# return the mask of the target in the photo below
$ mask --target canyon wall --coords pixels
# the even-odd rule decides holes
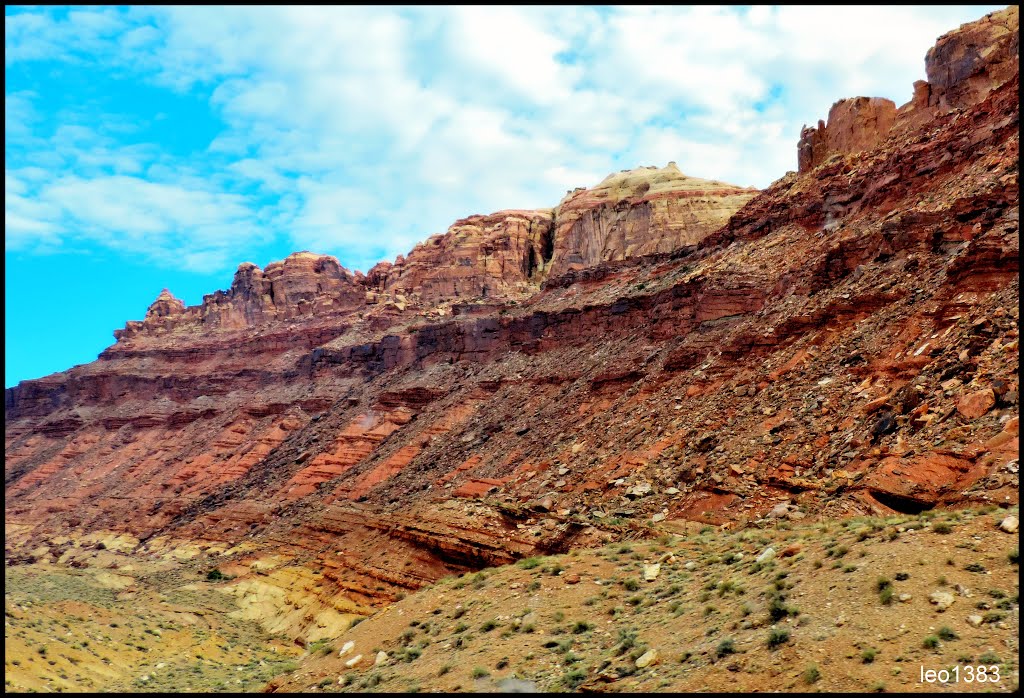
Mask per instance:
[[[140,555],[200,555],[234,570],[239,584],[286,585],[299,571],[320,570],[310,609],[289,621],[286,632],[308,638],[329,633],[326,606],[363,611],[444,575],[605,540],[644,536],[661,526],[761,523],[777,516],[836,516],[1018,502],[1019,94],[1016,72],[1001,83],[933,113],[918,127],[900,118],[886,136],[858,152],[782,178],[759,193],[684,176],[673,166],[620,172],[593,189],[573,192],[552,211],[508,211],[465,219],[392,265],[380,265],[365,276],[346,272],[331,258],[302,252],[264,269],[242,265],[231,288],[190,309],[163,292],[140,323],[130,323],[98,361],[5,390],[6,561],[73,560],[100,536]],[[970,75],[1003,72],[975,65]]]

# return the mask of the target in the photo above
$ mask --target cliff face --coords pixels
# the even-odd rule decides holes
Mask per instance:
[[[1019,7],[1011,6],[1004,10],[990,14],[978,21],[966,25],[939,38],[935,46],[929,50],[925,58],[929,97],[928,104],[941,110],[964,108],[982,101],[991,91],[1017,75],[1019,70]]]
[[[751,521],[798,504],[802,515],[905,511],[975,502],[1016,503],[1018,454],[1019,134],[1018,73],[973,102],[936,113],[918,129],[905,124],[855,156],[827,159],[812,170],[785,176],[760,194],[686,177],[673,168],[619,173],[592,190],[573,192],[552,213],[515,211],[467,218],[396,264],[353,276],[328,258],[301,253],[262,270],[243,264],[231,288],[190,309],[162,293],[140,324],[130,324],[98,361],[5,391],[7,560],[72,558],[85,535],[114,535],[139,554],[226,554],[240,569],[303,568],[321,570],[316,595],[372,606],[448,573],[650,530],[648,526]],[[686,215],[728,209],[732,197],[750,199],[716,229],[691,231]],[[298,637],[322,632],[312,615],[288,627]],[[452,299],[485,291],[488,301],[465,307]]]
[[[827,122],[819,120],[817,127],[803,127],[798,145],[798,169],[800,173],[809,171],[836,155],[848,155],[875,147],[891,134],[894,128],[901,133],[917,128],[938,116],[982,102],[989,93],[1019,74],[1019,7],[1011,6],[943,35],[926,54],[925,65],[928,80],[915,82],[913,98],[897,110],[889,99],[861,97],[839,100],[830,109]]]
[[[594,188],[577,190],[568,194],[555,210],[554,252],[550,272],[552,276],[606,262],[650,254],[669,252],[682,246],[695,244],[722,225],[740,208],[756,194],[756,190],[683,175],[674,162],[663,168],[639,168],[610,175]]]
[[[239,266],[229,291],[221,291],[205,296],[201,305],[187,308],[165,289],[150,307],[143,322],[129,321],[124,329],[113,332],[118,342],[142,336],[159,336],[173,331],[186,332],[239,329],[284,320],[341,313],[353,310],[363,304],[364,296],[361,280],[343,267],[333,257],[298,251],[282,261],[270,263],[264,270],[249,262]]]
[[[798,170],[802,173],[813,169],[835,154],[850,154],[873,148],[887,135],[895,122],[896,106],[892,101],[882,98],[857,97],[838,101],[830,108],[827,124],[819,120],[817,128],[803,128],[798,146]]]
[[[367,274],[370,287],[377,292],[388,292],[414,298],[422,303],[436,304],[447,300],[481,298],[518,298],[535,293],[551,262],[553,235],[553,216],[550,210],[535,211],[504,211],[488,215],[472,216],[452,224],[446,234],[434,236],[414,248],[407,257],[401,257],[394,263],[380,263]]]
[[[262,269],[248,262],[239,266],[230,289],[205,296],[201,305],[187,308],[165,289],[140,321],[130,321],[114,334],[119,342],[107,355],[171,335],[268,329],[284,320],[319,326],[318,332],[340,334],[352,324],[371,316],[364,326],[378,329],[392,325],[401,314],[441,317],[532,297],[547,278],[610,260],[622,260],[691,245],[718,228],[757,191],[686,176],[672,163],[665,168],[641,168],[609,176],[598,187],[573,191],[556,209],[500,211],[489,215],[475,215],[455,222],[444,234],[431,236],[405,256],[375,265],[366,275],[344,269],[335,258],[301,251]],[[333,331],[323,327],[333,317]]]

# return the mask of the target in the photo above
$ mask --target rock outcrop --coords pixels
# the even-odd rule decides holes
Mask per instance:
[[[806,127],[802,130],[798,147],[798,170],[802,173],[817,167],[835,154],[851,154],[874,148],[887,136],[895,121],[897,108],[892,101],[882,98],[857,97],[837,101],[830,109],[827,123],[819,120],[817,127]]]
[[[992,13],[977,21],[965,25],[940,37],[934,47],[928,51],[925,60],[928,88],[928,105],[944,111],[963,108],[980,102],[994,89],[1014,77],[1019,69],[1019,6],[1011,6],[1004,10]]]
[[[962,26],[940,37],[925,57],[927,81],[915,81],[912,99],[897,110],[889,99],[861,97],[841,100],[831,106],[827,123],[819,120],[817,127],[803,127],[798,145],[798,172],[803,173],[815,168],[836,155],[849,155],[875,147],[894,131],[904,134],[941,115],[982,102],[990,92],[1009,81],[1019,79],[1019,7],[1012,6]]]
[[[624,171],[610,175],[594,188],[571,191],[555,209],[555,233],[550,275],[554,276],[600,263],[665,252],[696,243],[725,223],[729,217],[756,194],[757,190],[684,175],[673,161],[663,168],[647,167]]]
[[[367,273],[368,285],[372,291],[400,295],[430,304],[469,298],[520,298],[536,292],[550,265],[553,249],[553,219],[551,210],[531,211],[501,211],[493,214],[472,216],[454,223],[444,235],[432,236],[394,263],[380,263]]]
[[[240,329],[268,322],[350,311],[364,303],[364,292],[361,279],[340,265],[334,257],[298,251],[284,260],[270,263],[262,270],[253,263],[243,263],[238,267],[229,292],[219,291],[205,296],[201,305],[187,308],[165,289],[151,306],[143,322],[129,321],[124,329],[113,332],[118,340],[128,340],[141,335],[159,335],[172,330],[199,331]]]
[[[376,265],[365,275],[344,269],[334,257],[301,251],[261,269],[250,262],[239,266],[230,289],[205,296],[201,305],[187,308],[164,290],[142,321],[129,321],[124,329],[113,332],[120,343],[112,351],[134,348],[138,341],[172,334],[244,331],[251,328],[269,327],[283,320],[308,321],[322,326],[327,318],[334,318],[333,329],[321,326],[322,331],[337,336],[350,326],[349,320],[369,314],[375,320],[367,325],[380,329],[417,314],[433,318],[488,310],[508,302],[521,302],[533,296],[549,278],[609,261],[667,252],[696,243],[720,226],[758,191],[684,175],[671,163],[665,168],[646,167],[611,175],[593,189],[576,189],[556,209],[512,210],[473,216],[455,222],[444,234],[432,236],[405,255]]]

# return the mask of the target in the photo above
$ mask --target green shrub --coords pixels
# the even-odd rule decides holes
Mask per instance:
[[[863,663],[868,664],[873,663],[875,659],[877,654],[877,650],[873,648],[869,648],[864,650],[861,654],[861,658]]]
[[[566,673],[561,680],[562,684],[571,690],[575,689],[580,684],[586,679],[586,671],[577,667]]]
[[[790,637],[790,634],[788,630],[784,628],[773,628],[769,634],[767,642],[769,649],[773,649],[776,647],[789,641]]]
[[[958,639],[958,635],[950,628],[947,626],[943,626],[938,630],[937,634],[942,640],[949,641],[953,640]]]
[[[621,655],[636,645],[637,631],[630,629],[619,629],[618,634],[618,647],[616,651],[616,655]]]
[[[471,674],[474,679],[479,679],[484,677],[489,676],[490,672],[486,669],[478,666],[473,668]]]
[[[821,672],[816,664],[810,664],[805,670],[803,674],[804,682],[809,685],[813,684],[821,679]]]
[[[717,647],[716,652],[717,657],[720,658],[736,653],[736,651],[733,639],[723,639]]]
[[[927,649],[934,649],[938,647],[940,643],[939,638],[935,635],[929,635],[922,641],[922,646]]]

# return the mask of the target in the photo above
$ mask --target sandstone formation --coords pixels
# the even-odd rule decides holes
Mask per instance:
[[[673,161],[663,168],[649,167],[623,171],[609,176],[592,189],[578,189],[566,195],[555,210],[554,248],[550,272],[552,276],[604,262],[620,260],[648,254],[669,252],[683,246],[696,244],[727,221],[729,217],[756,194],[755,190],[684,175]]]
[[[118,340],[128,340],[138,336],[160,334],[174,330],[195,332],[200,330],[239,329],[274,321],[351,311],[363,303],[364,294],[360,279],[344,268],[333,257],[298,251],[282,261],[272,262],[263,270],[251,263],[243,263],[238,267],[229,292],[221,291],[205,296],[201,305],[187,308],[165,289],[151,306],[142,322],[129,321],[125,328],[114,332]]]
[[[817,167],[833,155],[855,153],[875,147],[888,133],[895,122],[896,106],[892,101],[882,98],[858,97],[836,101],[830,109],[827,123],[819,120],[817,128],[803,128],[798,146],[798,170],[802,173]]]
[[[114,333],[119,342],[111,351],[131,350],[135,339],[198,332],[229,332],[271,326],[283,320],[304,320],[321,326],[319,331],[338,336],[351,326],[345,319],[369,313],[375,319],[366,326],[385,327],[406,311],[431,318],[493,310],[495,303],[524,301],[539,291],[547,278],[612,260],[623,260],[655,253],[666,253],[697,242],[720,226],[757,191],[686,176],[671,162],[666,168],[639,168],[610,176],[593,189],[577,189],[555,209],[501,211],[488,215],[476,215],[455,222],[444,235],[433,235],[405,256],[375,265],[366,275],[344,269],[335,258],[301,251],[261,269],[250,262],[239,266],[230,289],[205,296],[201,305],[187,308],[165,289],[142,321],[130,321]],[[332,330],[323,327],[325,319],[334,317]]]
[[[837,155],[849,155],[875,147],[895,129],[904,134],[923,125],[938,116],[982,102],[989,93],[1019,75],[1019,7],[1011,6],[941,36],[925,57],[927,81],[915,81],[912,99],[897,110],[889,99],[860,97],[840,100],[830,108],[827,123],[819,120],[817,127],[803,127],[798,145],[798,172],[807,172]]]
[[[941,36],[934,47],[929,50],[925,59],[927,80],[929,87],[929,105],[944,110],[964,108],[982,101],[993,89],[1014,78],[1019,68],[1019,6],[1011,6]]]
[[[536,291],[550,264],[553,250],[553,219],[551,210],[535,211],[503,211],[488,215],[471,216],[452,225],[445,235],[437,235],[416,246],[408,255],[394,263],[380,263],[367,273],[368,285],[373,291],[404,295],[428,304],[436,304],[445,300],[468,298],[516,298],[530,295]]]
[[[162,293],[141,323],[130,323],[98,361],[5,390],[7,562],[68,559],[80,543],[100,536],[140,555],[196,554],[239,567],[238,594],[257,582],[284,596],[291,581],[320,572],[272,626],[297,638],[320,636],[342,619],[448,574],[606,540],[711,524],[735,525],[782,517],[904,512],[975,503],[1004,505],[1018,502],[1019,320],[1018,72],[974,101],[937,112],[919,127],[901,126],[863,151],[785,176],[760,193],[682,176],[674,166],[615,174],[596,188],[572,193],[551,213],[511,211],[465,219],[395,263],[355,276],[327,257],[301,253],[263,269],[243,264],[230,288],[189,309]]]

